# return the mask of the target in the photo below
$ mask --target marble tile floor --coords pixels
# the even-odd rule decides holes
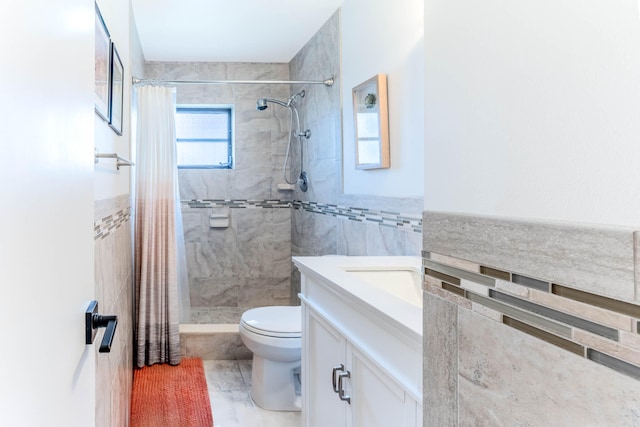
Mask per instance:
[[[203,360],[214,422],[214,427],[299,427],[303,424],[300,412],[286,412],[266,411],[256,405],[252,400],[250,395],[251,381],[251,360]]]

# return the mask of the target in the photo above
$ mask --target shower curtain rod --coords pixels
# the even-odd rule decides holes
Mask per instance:
[[[132,79],[133,85],[149,83],[154,84],[190,85],[209,84],[322,84],[328,87],[334,86],[334,78],[332,77],[322,81],[310,81],[304,80],[296,81],[274,80],[169,80],[141,79],[133,77]]]

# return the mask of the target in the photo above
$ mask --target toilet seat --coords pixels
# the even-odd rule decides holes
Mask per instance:
[[[301,306],[270,306],[256,308],[245,311],[242,316],[241,321],[242,326],[248,331],[261,335],[279,338],[301,338]]]

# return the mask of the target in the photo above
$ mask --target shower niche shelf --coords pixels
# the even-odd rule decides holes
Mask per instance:
[[[277,190],[280,191],[294,191],[295,189],[295,184],[292,184],[281,183],[277,184]]]

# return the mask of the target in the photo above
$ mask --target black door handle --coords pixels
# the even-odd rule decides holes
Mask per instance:
[[[93,327],[95,328],[106,327],[101,344],[99,350],[100,353],[110,352],[111,347],[117,325],[117,316],[113,315],[107,316],[97,314],[93,314]]]
[[[97,301],[92,301],[85,313],[86,344],[92,344],[98,328],[106,327],[99,350],[100,353],[106,353],[110,352],[117,325],[117,316],[113,315],[101,315],[97,313],[98,307]]]

